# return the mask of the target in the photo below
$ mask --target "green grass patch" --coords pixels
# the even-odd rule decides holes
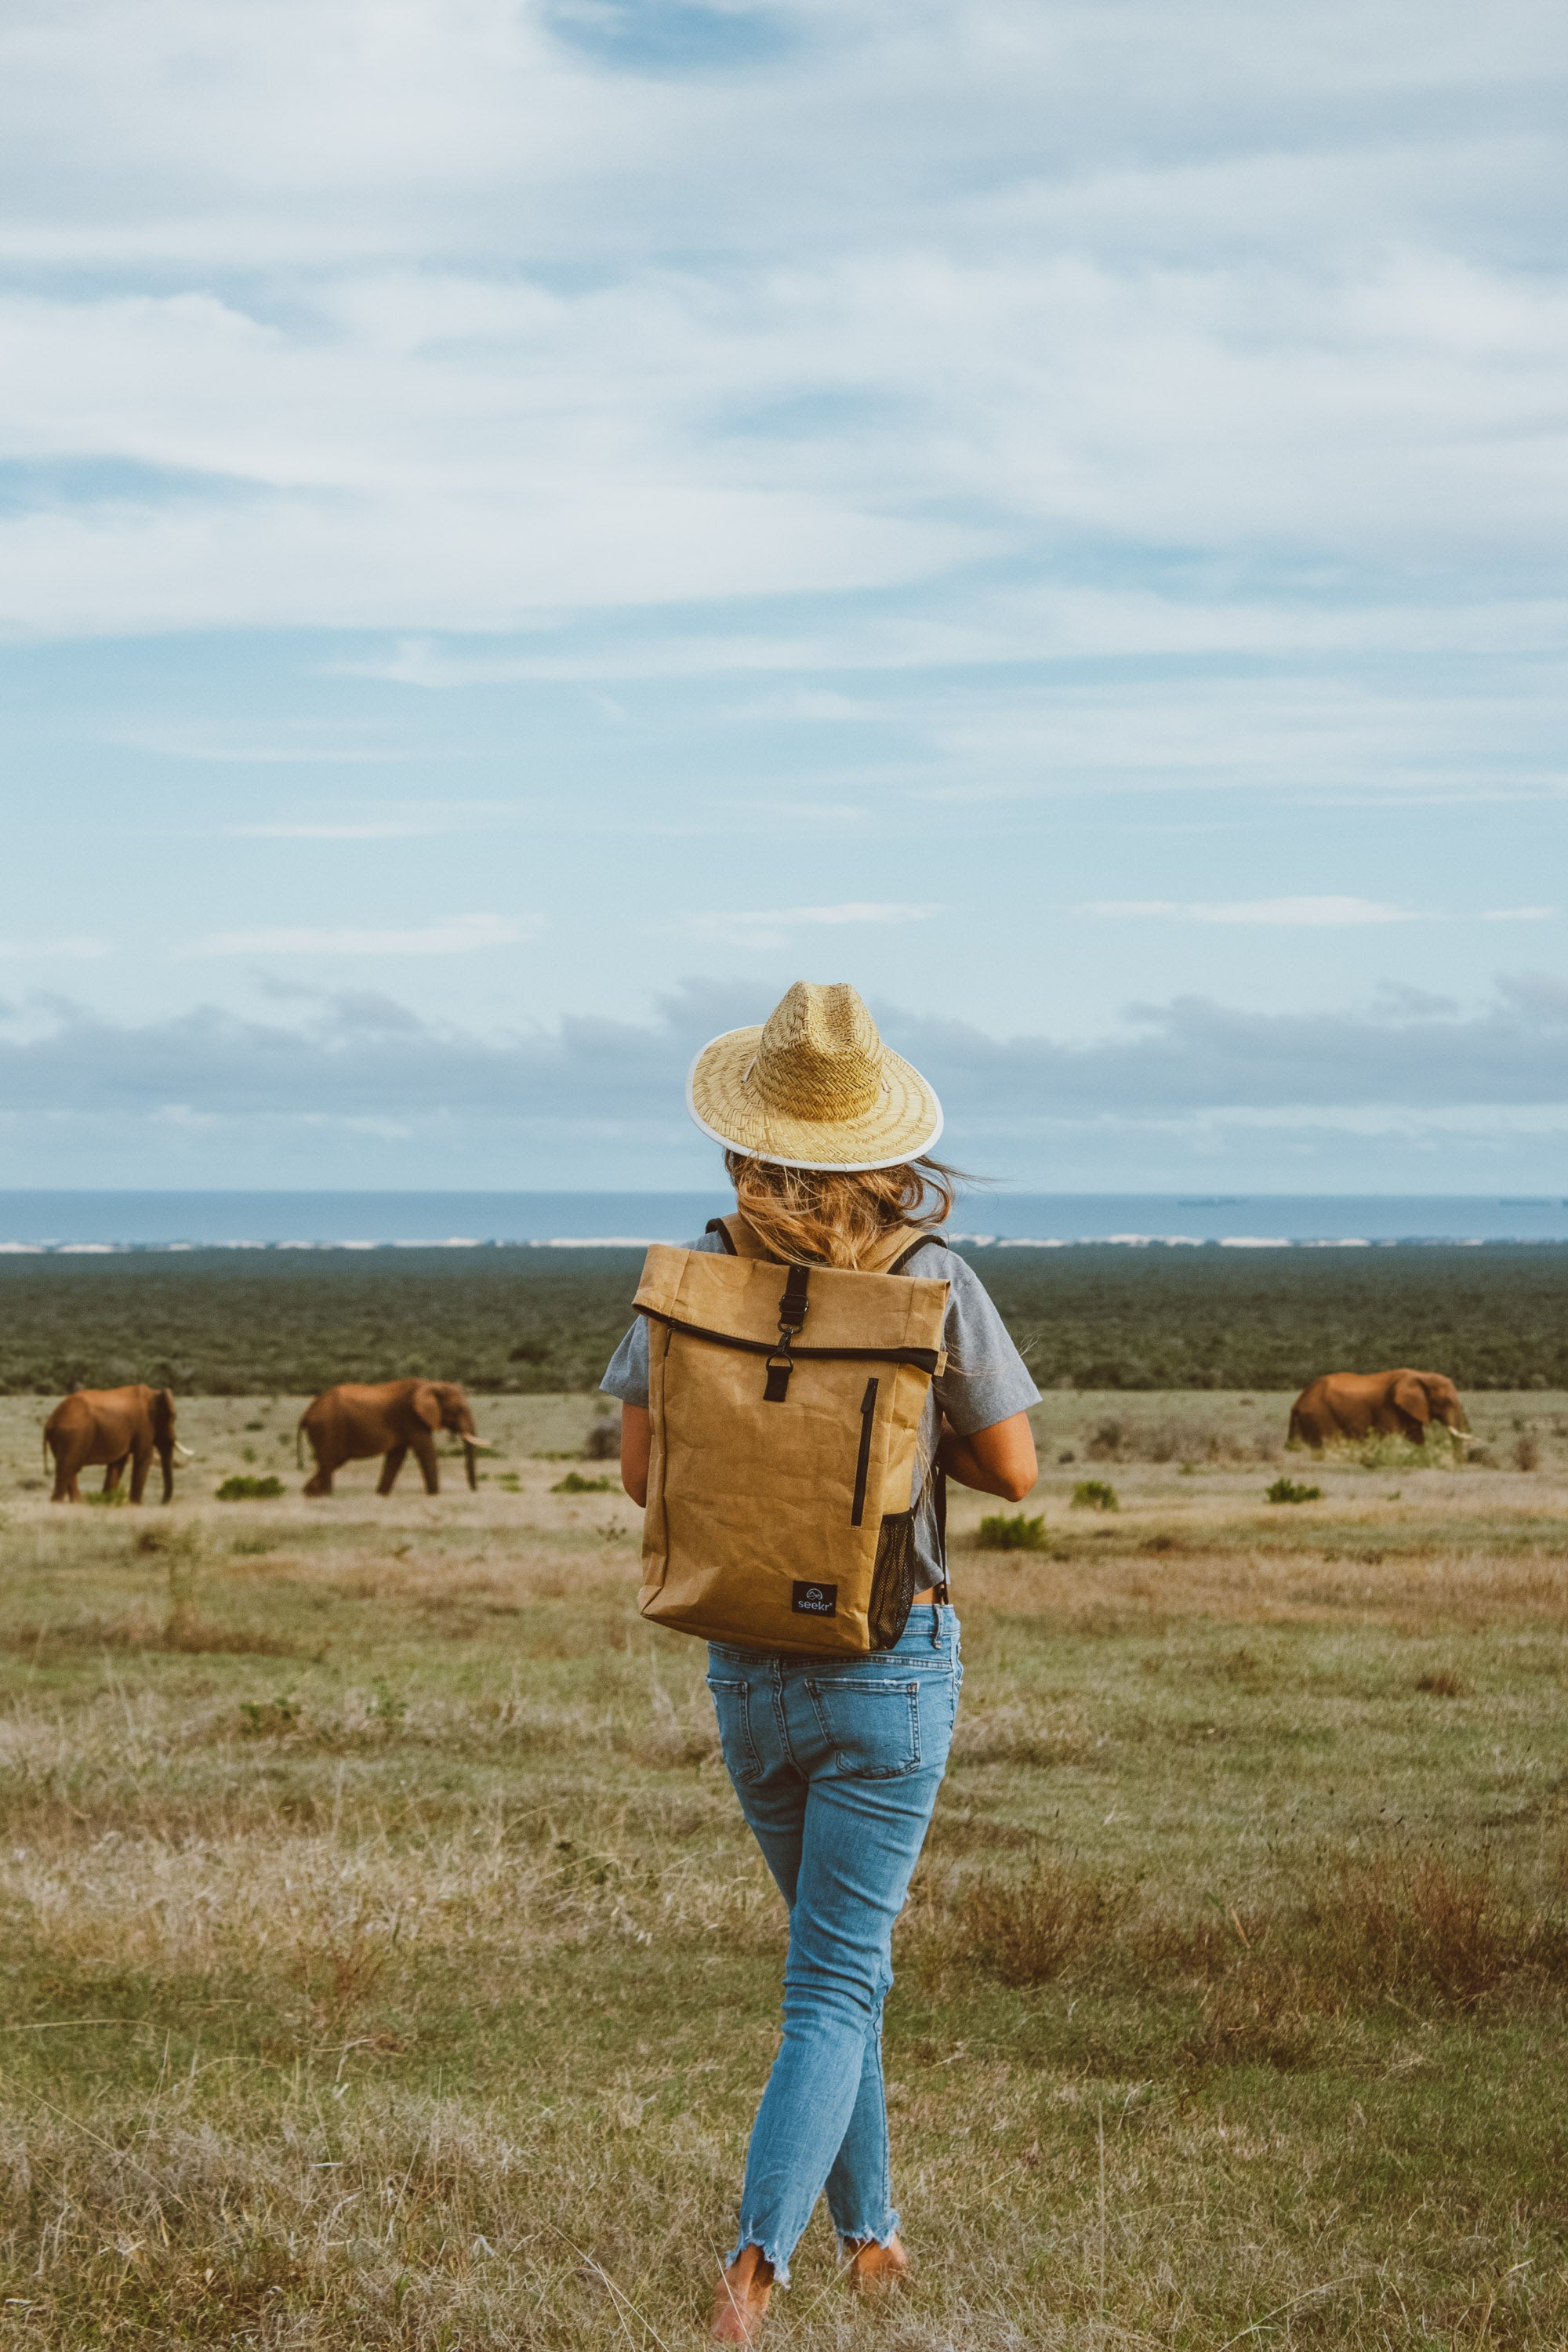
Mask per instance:
[[[1120,1501],[1115,1487],[1107,1482],[1097,1480],[1084,1480],[1075,1483],[1070,1500],[1070,1507],[1102,1512],[1114,1512],[1120,1509]]]
[[[216,1490],[216,1499],[224,1502],[275,1499],[282,1496],[285,1491],[282,1481],[275,1475],[236,1474],[226,1477]]]
[[[620,1480],[606,1476],[585,1478],[574,1469],[552,1485],[550,1491],[555,1494],[576,1495],[595,1493],[616,1492],[620,1490]]]
[[[1298,1505],[1321,1500],[1322,1496],[1322,1488],[1317,1486],[1295,1482],[1287,1475],[1280,1475],[1267,1488],[1265,1499],[1272,1505]]]
[[[1014,1515],[994,1514],[983,1517],[973,1539],[978,1549],[999,1551],[1039,1551],[1047,1549],[1047,1539],[1043,1514],[1030,1517],[1021,1513]]]

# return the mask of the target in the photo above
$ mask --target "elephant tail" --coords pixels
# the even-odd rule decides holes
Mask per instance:
[[[1292,1447],[1310,1443],[1308,1433],[1304,1428],[1299,1406],[1293,1406],[1291,1410],[1287,1444]]]
[[[305,1416],[301,1415],[296,1430],[296,1467],[302,1469],[303,1465],[302,1454],[302,1443],[305,1425]]]

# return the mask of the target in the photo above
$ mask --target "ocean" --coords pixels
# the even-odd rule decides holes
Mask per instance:
[[[0,1253],[16,1254],[217,1249],[351,1249],[510,1246],[572,1248],[688,1239],[733,1202],[721,1192],[0,1192]],[[955,1236],[1008,1246],[1065,1246],[1079,1243],[1259,1247],[1568,1241],[1568,1199],[1555,1197],[1230,1194],[1030,1194],[974,1191],[962,1197],[951,1227]]]

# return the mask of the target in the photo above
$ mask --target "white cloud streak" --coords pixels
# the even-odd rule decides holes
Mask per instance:
[[[268,957],[419,957],[463,954],[517,944],[535,936],[542,926],[540,919],[506,919],[491,914],[473,914],[424,926],[382,929],[288,927],[262,928],[216,933],[192,942],[182,951],[190,958]]]
[[[929,920],[942,910],[935,905],[871,902],[847,903],[772,910],[695,912],[681,919],[680,934],[710,942],[773,951],[784,948],[795,929],[826,928],[831,929],[896,925]]]
[[[1290,897],[1247,901],[1184,902],[1163,900],[1089,902],[1082,911],[1100,918],[1175,919],[1203,923],[1297,928],[1333,928],[1405,922],[1420,919],[1415,910],[1350,896]]]

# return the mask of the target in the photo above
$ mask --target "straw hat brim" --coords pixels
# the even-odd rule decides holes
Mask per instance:
[[[726,1033],[712,1041],[695,1056],[688,1079],[687,1098],[690,1116],[702,1131],[726,1147],[780,1166],[808,1170],[861,1172],[900,1164],[931,1150],[943,1130],[943,1113],[934,1090],[911,1065],[884,1047],[882,1094],[865,1113],[844,1120],[815,1121],[784,1116],[771,1108],[746,1082],[763,1032],[758,1025]]]

